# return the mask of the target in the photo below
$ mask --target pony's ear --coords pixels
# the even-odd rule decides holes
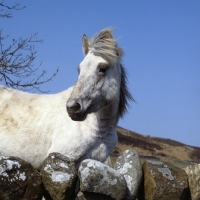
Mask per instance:
[[[84,34],[82,38],[82,49],[84,54],[87,55],[87,54],[89,50],[89,41],[88,37]]]
[[[99,33],[98,37],[101,39],[113,39],[112,32],[111,34],[112,29],[110,28],[108,28],[103,30]]]

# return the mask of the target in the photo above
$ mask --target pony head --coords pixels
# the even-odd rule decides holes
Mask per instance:
[[[107,107],[113,104],[117,104],[116,112],[117,118],[121,117],[125,113],[128,103],[128,99],[132,99],[132,97],[128,91],[126,85],[126,76],[125,71],[121,64],[121,58],[123,55],[123,51],[118,45],[116,41],[113,37],[111,31],[113,30],[110,28],[106,28],[90,39],[85,35],[83,35],[82,42],[82,48],[85,55],[84,60],[80,64],[78,68],[79,74],[78,80],[74,86],[70,97],[67,102],[67,111],[72,120],[78,121],[82,121],[86,119],[88,113],[96,112],[103,108]]]

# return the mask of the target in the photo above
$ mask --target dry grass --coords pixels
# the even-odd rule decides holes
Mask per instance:
[[[132,149],[136,150],[141,157],[147,157],[161,160],[170,162],[175,165],[181,167],[186,166],[190,163],[200,163],[200,148],[198,147],[189,146],[179,142],[173,140],[155,137],[146,136],[146,135],[139,134],[135,132],[124,129],[120,127],[117,127],[118,137],[119,142],[118,143],[116,147],[112,153],[112,160],[115,161],[118,156],[125,150],[128,149]]]

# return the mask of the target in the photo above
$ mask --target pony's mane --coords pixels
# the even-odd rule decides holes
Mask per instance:
[[[129,106],[128,101],[130,100],[134,101],[134,100],[127,87],[127,77],[125,69],[122,65],[121,62],[121,58],[124,54],[123,49],[119,47],[115,39],[113,38],[112,33],[112,28],[108,28],[104,29],[90,39],[88,44],[89,50],[91,50],[92,51],[94,55],[100,56],[110,63],[109,64],[113,65],[117,63],[120,63],[121,71],[120,98],[118,111],[118,115],[117,119],[118,119],[124,115],[127,111],[127,107]]]
[[[118,118],[123,117],[124,115],[127,111],[127,107],[129,107],[129,105],[128,101],[130,100],[135,102],[134,98],[132,96],[127,87],[127,77],[125,68],[120,63],[121,69],[121,77],[120,94],[120,98],[118,112]]]

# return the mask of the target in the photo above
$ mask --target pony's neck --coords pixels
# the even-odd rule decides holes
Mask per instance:
[[[117,124],[118,108],[118,101],[115,100],[113,103],[108,106],[104,107],[97,112],[97,113],[99,117],[100,121],[108,123],[115,125]]]
[[[118,119],[118,101],[116,100],[111,104],[101,109],[97,112],[96,113],[92,113],[91,117],[93,117],[96,131],[98,132],[98,137],[100,137],[104,138],[107,134],[111,133],[113,129],[115,129]]]

